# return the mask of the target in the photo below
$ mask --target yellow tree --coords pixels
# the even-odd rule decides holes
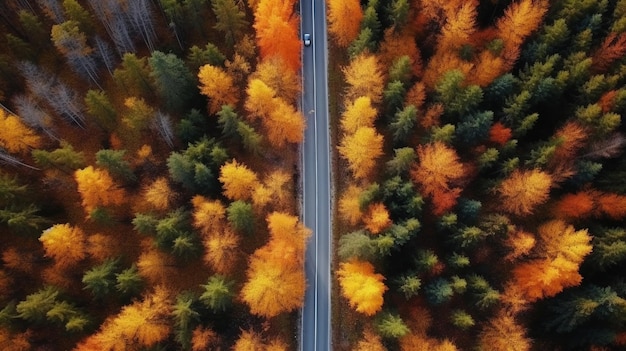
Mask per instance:
[[[359,34],[363,12],[359,0],[331,0],[327,2],[328,10],[328,29],[330,33],[335,39],[337,44],[342,47],[347,47]]]
[[[377,160],[383,153],[383,136],[377,133],[375,129],[371,127],[361,127],[353,134],[344,136],[338,150],[341,156],[348,162],[348,166],[356,179],[363,179],[368,177],[373,173]]]
[[[41,138],[31,129],[21,122],[19,118],[6,112],[4,109],[0,108],[0,146],[12,153],[25,153],[31,149],[40,147],[41,143]]]
[[[383,293],[388,289],[383,282],[384,278],[381,274],[376,274],[371,263],[363,261],[342,262],[337,274],[342,293],[349,303],[356,311],[364,314],[370,316],[381,310],[383,303]]]
[[[57,266],[63,268],[68,267],[78,262],[86,257],[86,238],[82,229],[78,227],[73,227],[68,224],[57,224],[43,232],[39,239],[42,242],[46,256],[54,259]]]
[[[233,159],[233,160],[221,166],[219,180],[223,186],[223,194],[228,198],[232,200],[247,200],[251,198],[254,192],[254,189],[259,186],[259,181],[257,175],[244,164],[240,163]]]
[[[551,186],[552,186],[552,179],[550,175],[538,169],[530,170],[516,170],[507,178],[503,181],[497,189],[501,199],[500,203],[503,210],[516,215],[527,215],[532,213],[537,206],[543,203],[548,199]]]
[[[253,121],[259,118],[267,118],[271,112],[275,110],[278,103],[276,96],[276,91],[263,81],[257,78],[251,79],[246,90],[247,96],[245,103],[245,108],[248,113],[247,117]]]
[[[341,68],[344,75],[344,79],[348,86],[345,97],[346,101],[353,101],[360,97],[369,97],[372,104],[377,104],[381,102],[384,85],[382,69],[378,57],[372,54],[363,53],[352,60],[348,66]]]
[[[240,336],[232,347],[232,351],[250,351],[265,350],[265,346],[261,337],[259,334],[251,330],[242,330]]]
[[[360,127],[373,127],[378,112],[372,106],[370,97],[362,96],[364,97],[359,97],[347,106],[341,117],[340,121],[342,130],[346,133],[349,134],[355,133]]]
[[[154,209],[163,211],[168,209],[174,199],[176,194],[171,188],[168,181],[166,177],[159,177],[153,182],[144,188],[143,194],[146,202]]]
[[[88,215],[97,207],[102,206],[115,205],[119,205],[123,203],[125,198],[125,192],[115,184],[112,178],[106,170],[99,169],[89,166],[83,169],[76,170],[74,176],[78,187],[78,191],[82,198],[82,204]]]
[[[269,118],[263,119],[263,122],[268,141],[275,147],[280,148],[289,143],[298,143],[303,142],[305,126],[305,121],[302,113],[296,110],[293,106],[288,104],[281,99],[278,99],[274,110],[270,113]]]
[[[277,56],[262,60],[257,66],[256,70],[253,74],[252,77],[266,83],[270,87],[276,92],[276,95],[281,96],[286,102],[295,103],[301,91],[301,79],[295,71],[283,69],[284,65],[283,60]]]
[[[359,197],[363,189],[351,183],[348,188],[344,191],[339,200],[339,213],[340,217],[351,225],[355,225],[359,223],[363,218],[363,214],[361,210],[360,205]]]
[[[176,276],[175,262],[172,256],[155,248],[151,248],[141,253],[137,261],[137,267],[140,275],[153,284],[162,284],[172,277]]]
[[[131,350],[149,348],[168,338],[171,331],[171,303],[168,290],[158,285],[153,292],[147,295],[141,300],[126,306],[116,315],[108,318],[102,325],[99,331],[78,345],[74,350],[78,351],[97,350]]]
[[[515,61],[519,55],[519,48],[526,38],[536,30],[541,25],[543,17],[547,11],[549,2],[544,0],[520,0],[511,4],[505,11],[504,15],[496,22],[497,36],[502,39],[504,45],[503,56],[510,68]]]
[[[200,84],[199,88],[201,93],[209,98],[209,109],[210,113],[215,114],[220,110],[222,105],[236,105],[239,99],[236,87],[234,85],[232,77],[223,69],[219,67],[208,64],[201,67],[198,74]]]
[[[275,212],[267,216],[268,227],[270,234],[270,240],[266,245],[256,250],[251,257],[247,273],[248,279],[241,291],[241,297],[248,305],[252,313],[269,318],[273,317],[281,313],[293,310],[302,306],[304,298],[305,280],[303,268],[305,240],[312,233],[300,223],[297,217],[283,213]]]
[[[357,344],[354,351],[385,351],[387,350],[382,343],[381,337],[370,330],[365,330],[362,337]]]
[[[226,210],[224,206],[220,200],[210,200],[200,195],[197,195],[192,198],[193,209],[194,207],[193,216],[194,221],[193,225],[200,230],[203,235],[207,235],[211,233],[215,233],[219,232],[223,229]]]
[[[234,266],[238,259],[238,254],[240,239],[233,231],[226,228],[224,232],[215,232],[210,234],[202,241],[205,248],[204,262],[218,274],[228,274]]]
[[[532,343],[530,339],[526,336],[526,330],[519,324],[515,320],[513,316],[501,311],[489,320],[480,333],[478,339],[478,344],[481,350],[500,351],[526,351],[530,350]]]

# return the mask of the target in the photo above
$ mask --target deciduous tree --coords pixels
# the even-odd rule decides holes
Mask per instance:
[[[210,113],[215,114],[220,110],[222,105],[230,105],[235,106],[239,100],[237,91],[234,85],[232,77],[223,69],[219,67],[209,64],[200,67],[198,75],[200,83],[200,92],[209,98],[209,109]]]
[[[33,148],[38,148],[42,142],[41,138],[31,129],[22,123],[18,117],[13,115],[2,109],[0,109],[0,146],[12,153],[25,153]]]
[[[383,293],[388,289],[383,282],[384,278],[381,274],[375,273],[373,265],[366,261],[360,261],[345,262],[341,263],[337,274],[343,297],[348,299],[350,305],[358,312],[370,316],[381,310],[383,303]]]
[[[371,100],[369,97],[358,97],[357,99],[347,105],[341,117],[340,123],[343,131],[348,134],[354,133],[361,127],[374,127],[374,121],[377,117],[377,113],[376,109],[372,107]]]
[[[230,230],[227,229],[222,232],[215,232],[210,234],[204,239],[203,244],[205,248],[204,262],[210,266],[213,270],[219,274],[228,274],[234,267],[239,258],[238,250],[239,250],[240,237]]]
[[[86,238],[82,229],[78,227],[73,227],[68,224],[56,224],[42,233],[39,240],[43,245],[46,256],[52,258],[57,266],[64,268],[74,265],[86,257]]]
[[[328,2],[328,11],[329,31],[336,40],[337,44],[342,47],[346,47],[356,38],[359,33],[363,12],[360,2],[357,0],[341,1],[343,0],[333,0]]]
[[[501,183],[497,190],[500,195],[502,209],[510,213],[517,215],[526,215],[530,214],[535,210],[536,206],[542,204],[548,199],[551,186],[552,186],[552,179],[550,175],[538,169],[533,169],[529,170],[516,170],[507,178]]]
[[[378,202],[370,205],[368,208],[364,218],[363,219],[365,226],[372,234],[378,234],[389,227],[392,223],[389,213],[383,203]]]
[[[372,54],[363,53],[351,60],[350,64],[341,70],[344,74],[344,78],[348,86],[345,96],[346,101],[353,101],[360,97],[369,97],[373,105],[381,103],[384,84],[382,70],[378,58]]]
[[[115,184],[113,180],[107,171],[88,166],[88,167],[74,171],[74,177],[78,186],[78,191],[81,195],[83,206],[88,215],[97,207],[101,206],[118,205],[122,204],[125,200],[125,192]]]
[[[496,316],[492,317],[488,323],[483,328],[479,335],[478,342],[480,349],[498,351],[527,351],[531,349],[532,342],[526,335],[526,330],[510,315],[501,310]]]
[[[340,154],[348,163],[349,168],[352,172],[355,178],[362,179],[369,177],[373,172],[378,158],[383,154],[382,150],[383,144],[383,136],[377,133],[375,129],[371,127],[361,127],[353,134],[344,136],[340,146],[337,147]]]
[[[235,160],[233,160],[221,166],[219,179],[223,186],[223,192],[226,197],[233,200],[249,200],[252,196],[255,188],[259,187],[259,182],[258,177],[255,172],[251,170],[244,164],[240,163]]]

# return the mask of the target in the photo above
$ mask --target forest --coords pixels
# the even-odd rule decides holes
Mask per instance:
[[[626,111],[626,0],[494,0],[328,0],[327,4],[330,53],[330,108],[334,117],[336,195],[333,341],[336,350],[522,351],[531,350],[622,350],[626,348],[626,282],[623,269],[626,258],[626,159],[623,155],[626,139],[621,117]]]
[[[0,350],[294,350],[297,345],[297,324],[305,287],[303,267],[304,245],[310,233],[299,221],[298,190],[298,154],[306,123],[296,104],[300,96],[301,41],[299,31],[298,3],[294,0],[9,0],[0,2],[0,40],[4,49],[0,55],[0,233]]]

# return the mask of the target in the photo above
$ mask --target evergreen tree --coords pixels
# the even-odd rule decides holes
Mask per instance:
[[[226,60],[226,58],[215,44],[208,42],[203,49],[195,45],[190,48],[187,57],[187,61],[190,68],[193,72],[197,72],[201,66],[208,64],[219,67],[223,67]]]
[[[471,315],[466,312],[462,310],[456,310],[454,311],[453,311],[450,317],[451,321],[452,324],[457,327],[463,330],[470,328],[475,325],[475,322]]]
[[[137,178],[134,173],[129,162],[124,157],[126,153],[126,150],[116,150],[104,149],[99,151],[95,154],[96,158],[96,164],[108,170],[110,174],[120,180],[128,182],[133,182],[137,180]]]
[[[208,279],[207,283],[201,286],[204,290],[199,299],[205,305],[215,312],[220,312],[224,311],[232,304],[232,300],[234,296],[233,283],[229,281],[223,276],[215,275]]]
[[[391,313],[387,312],[378,317],[376,321],[376,327],[380,335],[386,338],[400,338],[408,334],[410,330],[401,318],[401,317],[396,314]]]
[[[413,274],[409,274],[401,277],[398,282],[400,292],[402,292],[407,300],[415,296],[417,296],[421,287],[421,281],[418,276]]]
[[[250,235],[253,233],[255,227],[254,222],[254,214],[252,204],[246,202],[241,200],[232,202],[227,209],[227,217],[228,221],[233,229],[238,232],[243,234]]]
[[[159,51],[154,51],[148,61],[151,69],[150,74],[155,84],[160,97],[165,101],[165,106],[169,109],[176,111],[180,111],[185,108],[195,92],[195,81],[194,77],[185,65],[185,62],[172,53],[166,54]]]
[[[408,0],[392,0],[387,9],[389,19],[393,24],[396,31],[400,31],[406,24],[409,18],[409,11],[410,5]]]
[[[134,263],[132,266],[126,269],[115,275],[116,282],[115,287],[117,291],[124,295],[134,295],[139,293],[143,287],[143,280],[138,271],[137,267]]]
[[[244,29],[248,24],[245,18],[245,13],[242,11],[234,0],[211,0],[212,8],[217,20],[214,28],[223,33],[227,45],[232,48],[236,42],[240,39]]]
[[[438,278],[425,286],[424,291],[426,299],[430,304],[435,305],[439,305],[446,302],[450,300],[454,294],[453,286],[450,282],[443,278]]]
[[[338,244],[338,255],[343,261],[355,258],[361,260],[366,260],[368,261],[375,258],[376,254],[375,245],[371,237],[364,231],[356,231],[351,233],[343,234],[340,238]]]
[[[115,127],[117,116],[117,112],[104,91],[98,90],[88,90],[84,100],[87,108],[87,113],[94,117],[96,119],[96,123],[102,128],[107,131],[112,131]]]
[[[394,149],[394,157],[388,161],[386,165],[388,171],[392,174],[396,175],[400,175],[408,171],[416,160],[416,154],[414,149],[409,147],[403,147],[405,148]]]
[[[413,132],[413,129],[417,121],[417,108],[413,105],[408,105],[403,109],[397,111],[394,116],[393,120],[390,124],[389,127],[393,134],[393,138],[394,142],[398,143],[402,143],[406,142]]]
[[[189,190],[202,194],[206,194],[214,192],[218,190],[219,184],[216,176],[219,172],[219,168],[228,157],[226,150],[219,144],[212,139],[203,138],[191,145],[181,153],[177,152],[170,153],[167,163],[171,178],[176,182],[180,183]]]
[[[622,228],[598,228],[594,234],[592,241],[593,248],[588,261],[591,266],[601,271],[605,271],[610,268],[615,267],[626,260],[626,229]]]
[[[85,290],[89,290],[95,298],[100,299],[105,297],[114,289],[116,281],[116,272],[118,269],[118,259],[109,259],[103,263],[90,269],[84,273],[82,280]]]
[[[44,322],[47,318],[47,313],[55,306],[58,301],[60,293],[58,289],[52,286],[47,286],[34,293],[29,295],[22,301],[18,303],[16,307],[17,317],[31,322],[40,323]]]
[[[181,345],[184,350],[188,350],[191,348],[192,340],[192,334],[194,326],[197,324],[200,318],[200,314],[197,310],[195,295],[187,292],[183,292],[178,295],[172,309],[172,316],[174,320],[175,336],[176,341]]]

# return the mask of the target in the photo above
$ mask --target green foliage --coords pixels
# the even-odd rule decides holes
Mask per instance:
[[[34,323],[41,323],[46,322],[64,325],[65,329],[70,332],[79,332],[84,330],[90,322],[86,316],[72,304],[64,300],[60,300],[60,291],[56,288],[52,286],[46,286],[38,291],[27,296],[26,299],[18,303],[16,307],[16,317]]]
[[[254,128],[242,120],[230,105],[223,105],[220,111],[217,113],[218,117],[218,123],[222,129],[222,133],[225,137],[232,138],[239,140],[247,151],[257,154],[261,151],[262,136],[256,132]]]
[[[151,214],[141,213],[137,213],[133,219],[132,222],[135,230],[140,233],[146,235],[151,235],[156,234],[156,228],[159,222],[159,221],[155,216]]]
[[[456,125],[455,132],[456,139],[463,144],[472,146],[482,142],[489,136],[489,131],[493,121],[493,111],[485,111],[469,115],[463,116],[460,122]]]
[[[379,17],[377,8],[378,6],[378,0],[369,0],[367,5],[364,10],[363,14],[363,18],[361,22],[361,29],[369,29],[372,34],[373,41],[377,42],[381,36],[381,32],[382,26]]]
[[[212,8],[217,20],[214,28],[223,33],[226,44],[232,48],[237,40],[241,37],[245,28],[248,24],[245,13],[240,8],[235,0],[211,0]]]
[[[394,157],[386,163],[387,168],[388,172],[394,175],[401,175],[407,173],[415,161],[416,159],[416,154],[414,149],[409,147],[394,149]]]
[[[195,297],[192,293],[184,292],[178,295],[172,309],[172,316],[174,320],[175,332],[175,340],[181,345],[184,350],[190,349],[191,345],[192,334],[193,328],[201,318],[200,314],[197,309]]]
[[[117,112],[105,92],[101,90],[96,90],[90,89],[85,96],[84,100],[87,108],[87,113],[94,117],[97,124],[106,131],[113,131],[116,125]]]
[[[454,310],[450,317],[451,322],[454,326],[464,330],[468,329],[475,325],[475,322],[471,315],[466,312],[462,310]]]
[[[387,10],[389,19],[393,24],[394,28],[399,31],[403,27],[406,25],[409,18],[410,5],[408,0],[392,0]]]
[[[121,89],[129,96],[144,97],[152,94],[154,84],[151,76],[151,72],[147,57],[138,58],[134,53],[127,53],[123,55],[121,66],[115,69],[113,76],[115,83]]]
[[[395,176],[385,181],[382,186],[383,201],[389,212],[393,220],[396,220],[416,217],[421,213],[424,201],[420,194],[416,190],[412,182],[403,179],[399,176]]]
[[[407,88],[410,82],[413,75],[412,70],[411,63],[411,59],[408,55],[404,55],[395,59],[389,68],[389,82],[399,81],[403,84],[404,88]]]
[[[233,229],[238,232],[246,235],[250,235],[254,232],[255,226],[255,218],[252,206],[253,205],[249,203],[244,201],[239,200],[233,202],[228,206],[227,211],[227,217],[228,221]]]
[[[18,232],[32,232],[41,230],[50,224],[50,220],[40,215],[42,210],[34,204],[21,205],[13,204],[0,210],[0,223],[4,223],[10,228]]]
[[[155,245],[163,250],[169,250],[179,257],[186,257],[195,253],[199,250],[196,236],[192,233],[191,220],[191,216],[190,212],[182,208],[169,212],[163,219],[159,220],[156,226]]]
[[[116,281],[116,272],[118,269],[118,259],[109,259],[103,263],[88,270],[84,274],[82,280],[85,290],[89,290],[95,298],[100,299],[105,297],[114,289]]]
[[[168,168],[171,178],[176,182],[180,183],[187,189],[196,193],[207,194],[213,193],[219,190],[219,183],[216,176],[220,167],[228,157],[226,150],[218,143],[211,139],[203,138],[197,142],[188,146],[188,148],[181,153],[177,152],[172,152],[167,161]]]
[[[398,279],[399,291],[404,294],[404,295],[407,300],[415,296],[417,296],[421,287],[421,282],[420,278],[416,275],[411,274],[403,276]]]
[[[394,116],[393,121],[389,125],[389,127],[392,132],[394,142],[398,143],[402,143],[407,141],[409,137],[413,134],[413,130],[417,121],[417,108],[413,105],[408,105],[403,109],[397,111]]]
[[[344,234],[339,238],[337,251],[339,258],[343,261],[347,261],[351,259],[367,260],[368,261],[374,259],[376,256],[376,249],[375,244],[370,235],[368,235],[364,230],[360,230],[350,233]]]
[[[431,133],[429,139],[431,142],[435,142],[439,141],[448,144],[452,142],[454,138],[456,129],[454,124],[446,124],[442,126],[436,126],[432,128]]]
[[[615,267],[626,260],[626,229],[622,228],[599,228],[593,232],[595,233],[592,240],[593,248],[588,261],[590,265],[599,270],[602,271]]]
[[[358,37],[350,44],[347,50],[350,58],[354,58],[364,52],[374,52],[376,48],[376,42],[371,28],[366,27],[360,30]]]
[[[376,320],[376,327],[380,335],[386,338],[390,338],[397,339],[409,333],[410,331],[408,327],[404,322],[399,315],[389,312],[385,312],[380,315]]]
[[[389,82],[383,91],[383,100],[386,107],[387,115],[392,116],[397,113],[401,109],[404,102],[406,91],[403,83],[398,80]]]
[[[184,109],[195,92],[195,78],[182,60],[172,53],[166,54],[159,51],[154,51],[148,61],[149,65],[151,69],[150,76],[153,80],[160,98],[164,101],[166,108],[176,111],[180,111]]]
[[[129,295],[131,296],[137,294],[142,290],[143,286],[143,280],[138,271],[137,267],[134,263],[132,266],[122,271],[116,275],[116,282],[115,287],[117,291],[124,295]]]
[[[483,91],[478,85],[464,85],[465,76],[460,70],[451,70],[444,74],[437,83],[435,89],[437,93],[438,100],[443,103],[446,112],[454,115],[461,116],[474,111],[482,101],[483,97]]]
[[[366,211],[369,206],[373,203],[379,201],[382,194],[382,189],[378,183],[371,183],[368,187],[363,190],[359,195],[359,206],[362,211]]]
[[[225,311],[232,303],[233,298],[235,294],[233,290],[234,288],[234,284],[223,276],[215,275],[209,278],[206,284],[202,285],[203,291],[199,299],[207,307],[216,312]]]
[[[415,259],[415,267],[422,272],[429,272],[439,264],[439,259],[437,255],[431,250],[418,250]]]
[[[197,72],[202,65],[210,64],[216,66],[223,66],[226,60],[225,55],[221,52],[217,46],[210,42],[206,44],[204,48],[201,48],[195,45],[190,48],[188,53],[187,60],[188,64],[193,72]]]
[[[455,269],[460,269],[471,266],[470,265],[470,261],[469,257],[466,256],[455,252],[446,260],[449,267]]]
[[[96,152],[96,164],[101,167],[107,169],[112,176],[122,181],[129,182],[133,182],[137,180],[137,178],[134,173],[129,162],[125,158],[126,150],[119,150],[103,149]]]
[[[444,303],[450,300],[454,294],[454,290],[452,284],[447,280],[443,278],[438,278],[426,285],[424,289],[424,293],[427,301],[433,305],[439,305]]]

